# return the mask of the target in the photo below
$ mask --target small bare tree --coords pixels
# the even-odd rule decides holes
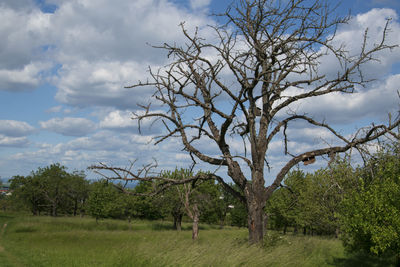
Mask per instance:
[[[226,24],[220,26],[211,26],[218,40],[207,41],[199,36],[198,30],[191,35],[182,23],[182,31],[187,40],[184,46],[165,44],[159,48],[166,50],[171,58],[171,64],[156,71],[149,69],[152,80],[131,86],[136,87],[150,86],[156,88],[152,101],[166,108],[163,112],[153,112],[150,105],[143,105],[144,112],[133,116],[139,123],[148,118],[162,121],[166,131],[156,139],[156,144],[171,138],[180,138],[184,148],[191,156],[211,165],[226,167],[228,175],[240,189],[240,193],[234,190],[222,178],[215,174],[208,178],[216,179],[246,205],[248,212],[249,243],[261,243],[264,233],[264,209],[266,201],[279,186],[291,168],[301,162],[313,163],[316,157],[348,151],[388,134],[400,123],[398,117],[386,125],[371,125],[355,132],[351,137],[345,137],[331,126],[308,115],[294,112],[291,107],[300,101],[335,93],[352,94],[356,86],[364,86],[370,81],[361,74],[362,66],[374,59],[377,52],[397,47],[386,43],[389,21],[385,24],[380,42],[371,46],[367,42],[369,31],[365,30],[364,39],[360,41],[361,52],[356,56],[350,55],[343,46],[335,46],[335,31],[340,24],[347,23],[349,18],[331,18],[332,11],[325,2],[318,0],[237,0],[223,15]],[[338,139],[338,144],[293,154],[288,149],[287,127],[296,120],[327,130]],[[265,186],[265,176],[268,165],[267,158],[271,142],[279,137],[279,133],[283,134],[284,146],[282,150],[291,157],[278,173],[270,186]],[[320,72],[320,59],[327,54],[333,55],[341,65],[334,76]],[[244,142],[243,153],[234,153],[229,144],[239,140]],[[207,152],[204,145],[207,141],[213,143],[220,152],[220,156]],[[135,174],[131,179],[141,179],[146,177]],[[248,168],[251,177],[246,177],[244,168]],[[165,185],[176,182],[165,180]]]
[[[192,221],[192,239],[195,240],[198,238],[199,230],[200,211],[199,210],[197,201],[192,201],[191,202],[190,197],[193,192],[194,188],[191,183],[185,183],[187,184],[183,184],[183,188],[182,189],[178,189],[179,196],[181,200],[184,205],[186,213]]]
[[[181,203],[182,204],[187,215],[192,221],[192,239],[197,241],[199,233],[199,229],[200,213],[199,204],[209,202],[209,197],[202,187],[204,181],[214,180],[221,180],[221,178],[211,173],[198,172],[196,175],[193,175],[192,169],[177,169],[173,172],[154,173],[152,170],[157,168],[157,162],[145,165],[134,172],[132,170],[135,162],[132,162],[129,168],[123,168],[108,166],[104,163],[94,166],[88,167],[107,180],[125,181],[125,184],[112,184],[118,189],[125,193],[137,196],[153,196],[161,193],[165,190],[174,187]],[[126,185],[132,181],[149,181],[153,182],[153,189],[151,192],[141,193],[137,193],[130,190],[126,190]],[[109,171],[115,175],[109,176],[100,171]],[[179,231],[181,226],[181,221],[179,221]]]

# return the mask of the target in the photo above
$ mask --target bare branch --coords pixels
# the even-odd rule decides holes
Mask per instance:
[[[396,122],[388,127],[384,125],[372,126],[369,130],[363,137],[355,138],[344,146],[340,146],[324,148],[306,152],[292,158],[281,170],[277,175],[274,181],[266,190],[266,198],[268,198],[276,188],[280,185],[283,180],[285,176],[290,170],[294,166],[303,160],[307,158],[319,156],[326,154],[331,154],[336,153],[345,152],[354,147],[355,148],[366,143],[379,138],[395,129],[400,126],[400,121]]]

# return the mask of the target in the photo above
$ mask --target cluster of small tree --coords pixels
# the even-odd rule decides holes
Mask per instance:
[[[89,184],[83,172],[76,172],[68,173],[65,167],[58,164],[53,164],[44,168],[39,168],[28,176],[14,176],[10,181],[10,188],[12,194],[8,200],[10,204],[8,208],[13,209],[26,209],[31,211],[33,215],[48,214],[52,216],[57,216],[60,214],[83,215],[85,211],[85,207],[89,192]]]
[[[245,226],[247,214],[243,205],[223,190],[221,186],[213,180],[201,180],[186,184],[167,186],[161,192],[154,192],[156,181],[140,181],[134,186],[121,191],[121,185],[105,180],[88,181],[85,177],[84,172],[67,172],[66,167],[56,164],[43,168],[39,168],[27,176],[14,176],[10,181],[11,196],[5,197],[0,201],[4,209],[15,210],[28,210],[34,215],[49,215],[53,216],[66,215],[83,215],[87,214],[97,219],[110,218],[131,220],[132,218],[152,220],[165,219],[173,221],[175,229],[180,230],[182,221],[187,216],[188,220],[212,224]],[[193,175],[190,171],[182,169],[164,173],[172,178],[183,177]]]
[[[273,196],[269,199],[266,211],[268,215],[269,227],[286,233],[289,229],[296,233],[300,231],[305,234],[320,234],[341,236],[346,247],[351,250],[364,250],[370,253],[378,255],[388,253],[395,253],[400,254],[400,147],[398,142],[390,145],[386,144],[383,149],[368,160],[363,167],[353,168],[347,158],[338,158],[326,167],[315,172],[306,174],[300,170],[291,171],[286,177],[282,186],[274,192]]]
[[[326,168],[320,169],[313,173],[305,173],[300,170],[291,171],[284,180],[285,185],[275,191],[267,206],[267,213],[269,216],[269,223],[270,227],[282,230],[285,234],[289,227],[295,232],[301,231],[305,234],[338,234],[339,226],[337,215],[343,198],[349,193],[354,191],[358,186],[359,181],[358,170],[352,168],[352,167],[346,159],[338,159]]]
[[[140,181],[132,188],[125,188],[121,191],[121,185],[104,180],[94,182],[91,186],[88,202],[88,210],[91,215],[96,218],[142,219],[153,220],[165,219],[173,222],[173,228],[177,230],[181,230],[182,220],[186,218],[187,221],[193,222],[194,226],[198,228],[198,223],[201,222],[210,224],[229,225],[242,227],[247,225],[247,214],[245,206],[223,189],[221,185],[211,179],[209,180],[199,180],[188,183],[184,183],[171,186],[160,187],[163,190],[157,191],[163,181]],[[175,179],[183,179],[194,175],[188,170],[182,169],[173,171],[166,171],[161,175]]]

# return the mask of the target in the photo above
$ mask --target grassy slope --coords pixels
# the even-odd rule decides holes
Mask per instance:
[[[328,238],[296,236],[288,235],[282,237],[275,233],[270,234],[269,243],[263,248],[248,245],[246,239],[247,229],[227,228],[221,230],[215,227],[207,226],[202,227],[199,240],[195,243],[191,239],[190,225],[185,225],[187,230],[180,232],[169,230],[170,222],[148,222],[134,221],[132,231],[128,223],[120,221],[106,220],[96,224],[95,219],[85,218],[61,218],[18,216],[9,216],[0,214],[0,226],[7,225],[0,238],[0,266],[7,266],[390,266],[390,262],[367,258],[362,255],[346,255],[340,241]]]

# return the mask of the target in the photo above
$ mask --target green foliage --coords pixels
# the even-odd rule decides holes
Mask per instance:
[[[352,168],[347,158],[337,158],[332,161],[328,167],[320,169],[313,173],[306,174],[300,170],[291,171],[284,180],[285,185],[274,192],[273,196],[269,200],[266,207],[267,212],[270,216],[269,226],[275,229],[284,229],[284,233],[289,226],[297,230],[300,228],[311,233],[322,234],[337,234],[340,225],[338,220],[337,215],[341,207],[341,203],[345,196],[352,193],[358,186],[357,171]]]
[[[180,197],[179,190],[182,190],[182,185],[177,185],[170,187],[166,188],[162,193],[157,196],[158,200],[158,206],[164,216],[167,217],[171,214],[173,221],[173,228],[177,230],[181,230],[181,225],[183,216],[185,212],[184,208],[184,204]],[[178,174],[176,170],[174,172],[168,171],[163,171],[162,176],[170,178],[177,179]]]
[[[44,209],[45,205],[45,200],[40,187],[40,182],[38,177],[32,176],[26,176],[28,177],[20,176],[14,176],[10,181],[10,188],[12,191],[12,198],[14,203],[20,203],[31,211],[33,215],[38,215]]]
[[[221,201],[220,196],[222,195],[220,186],[213,180],[196,180],[191,183],[187,184],[185,189],[185,185],[174,185],[166,189],[160,196],[163,202],[161,205],[164,209],[164,211],[171,214],[175,218],[181,216],[185,211],[184,205],[185,200],[184,198],[185,190],[190,190],[189,205],[197,203],[200,214],[200,221],[211,224],[214,223],[221,223],[225,217],[225,207],[223,201]],[[172,172],[170,171],[166,171],[161,174],[165,177],[177,180],[191,177],[193,174],[188,169],[176,169]]]
[[[221,194],[218,183],[217,185],[214,180],[208,180],[203,182],[196,188],[196,195],[194,196],[201,205],[199,206],[200,210],[200,221],[205,223],[212,224],[221,223],[224,219],[225,211],[224,213],[225,207],[223,202],[220,198]]]
[[[117,218],[121,217],[124,212],[124,203],[121,193],[117,191],[115,187],[110,183],[105,180],[101,180],[91,184],[91,187],[88,200],[88,208],[89,214],[97,219],[108,218]]]
[[[126,196],[130,202],[130,212],[134,218],[154,220],[163,218],[162,209],[160,209],[159,202],[157,197],[149,196],[145,195],[152,193],[154,189],[153,187],[153,183],[149,181],[140,181],[133,190],[133,194],[139,194],[133,198],[130,196]]]
[[[70,175],[66,171],[65,167],[58,164],[54,164],[44,168],[40,168],[32,175],[38,179],[41,193],[48,204],[49,208],[49,213],[53,216],[57,216],[61,205],[64,209],[66,204],[63,200],[66,195],[66,191],[68,187],[67,177]]]
[[[29,209],[33,215],[38,215],[42,212],[46,212],[53,216],[57,216],[59,212],[66,214],[72,214],[76,215],[78,211],[83,212],[83,206],[87,196],[88,184],[82,172],[78,172],[68,173],[65,167],[58,164],[53,164],[44,168],[39,168],[26,177],[20,176],[14,176],[10,181],[10,188],[13,192],[12,199],[15,203],[21,203]]]
[[[282,187],[276,190],[268,201],[266,207],[267,215],[268,213],[269,224],[272,228],[277,229],[284,228],[285,230],[288,226],[305,225],[304,218],[300,215],[303,210],[302,204],[299,200],[300,196],[304,196],[304,193],[306,189],[306,185],[305,174],[299,170],[295,170],[288,174],[285,180],[285,187]]]
[[[400,256],[400,161],[399,144],[398,146],[387,147],[375,156],[364,170],[363,176],[360,177],[361,185],[357,191],[347,197],[343,204],[343,208],[340,215],[340,219],[342,224],[343,238],[346,247],[352,250],[363,250],[376,255],[381,255],[387,253],[394,253]]]
[[[69,200],[67,207],[69,207],[69,214],[77,215],[79,212],[82,216],[85,212],[86,202],[88,198],[89,194],[89,181],[85,180],[85,176],[83,172],[74,172],[68,176],[66,182],[67,186],[66,190],[66,194]]]
[[[243,203],[229,193],[225,191],[224,192],[224,200],[225,206],[227,209],[228,214],[231,226],[243,227],[247,227],[248,223],[248,214],[247,209],[244,203]],[[237,185],[231,185],[234,190],[239,191],[239,189]]]
[[[351,194],[358,187],[357,173],[350,165],[346,158],[343,159],[337,158],[331,165],[324,169],[321,169],[312,174],[306,175],[306,182],[303,193],[299,196],[299,201],[301,205],[306,210],[300,215],[301,219],[302,225],[310,228],[316,232],[322,234],[334,234],[339,228],[339,224],[337,214],[339,212],[342,200],[346,195]]]
[[[242,202],[238,201],[236,201],[232,206],[234,207],[230,210],[229,214],[230,216],[231,226],[246,227],[247,227],[248,212],[245,206]]]

